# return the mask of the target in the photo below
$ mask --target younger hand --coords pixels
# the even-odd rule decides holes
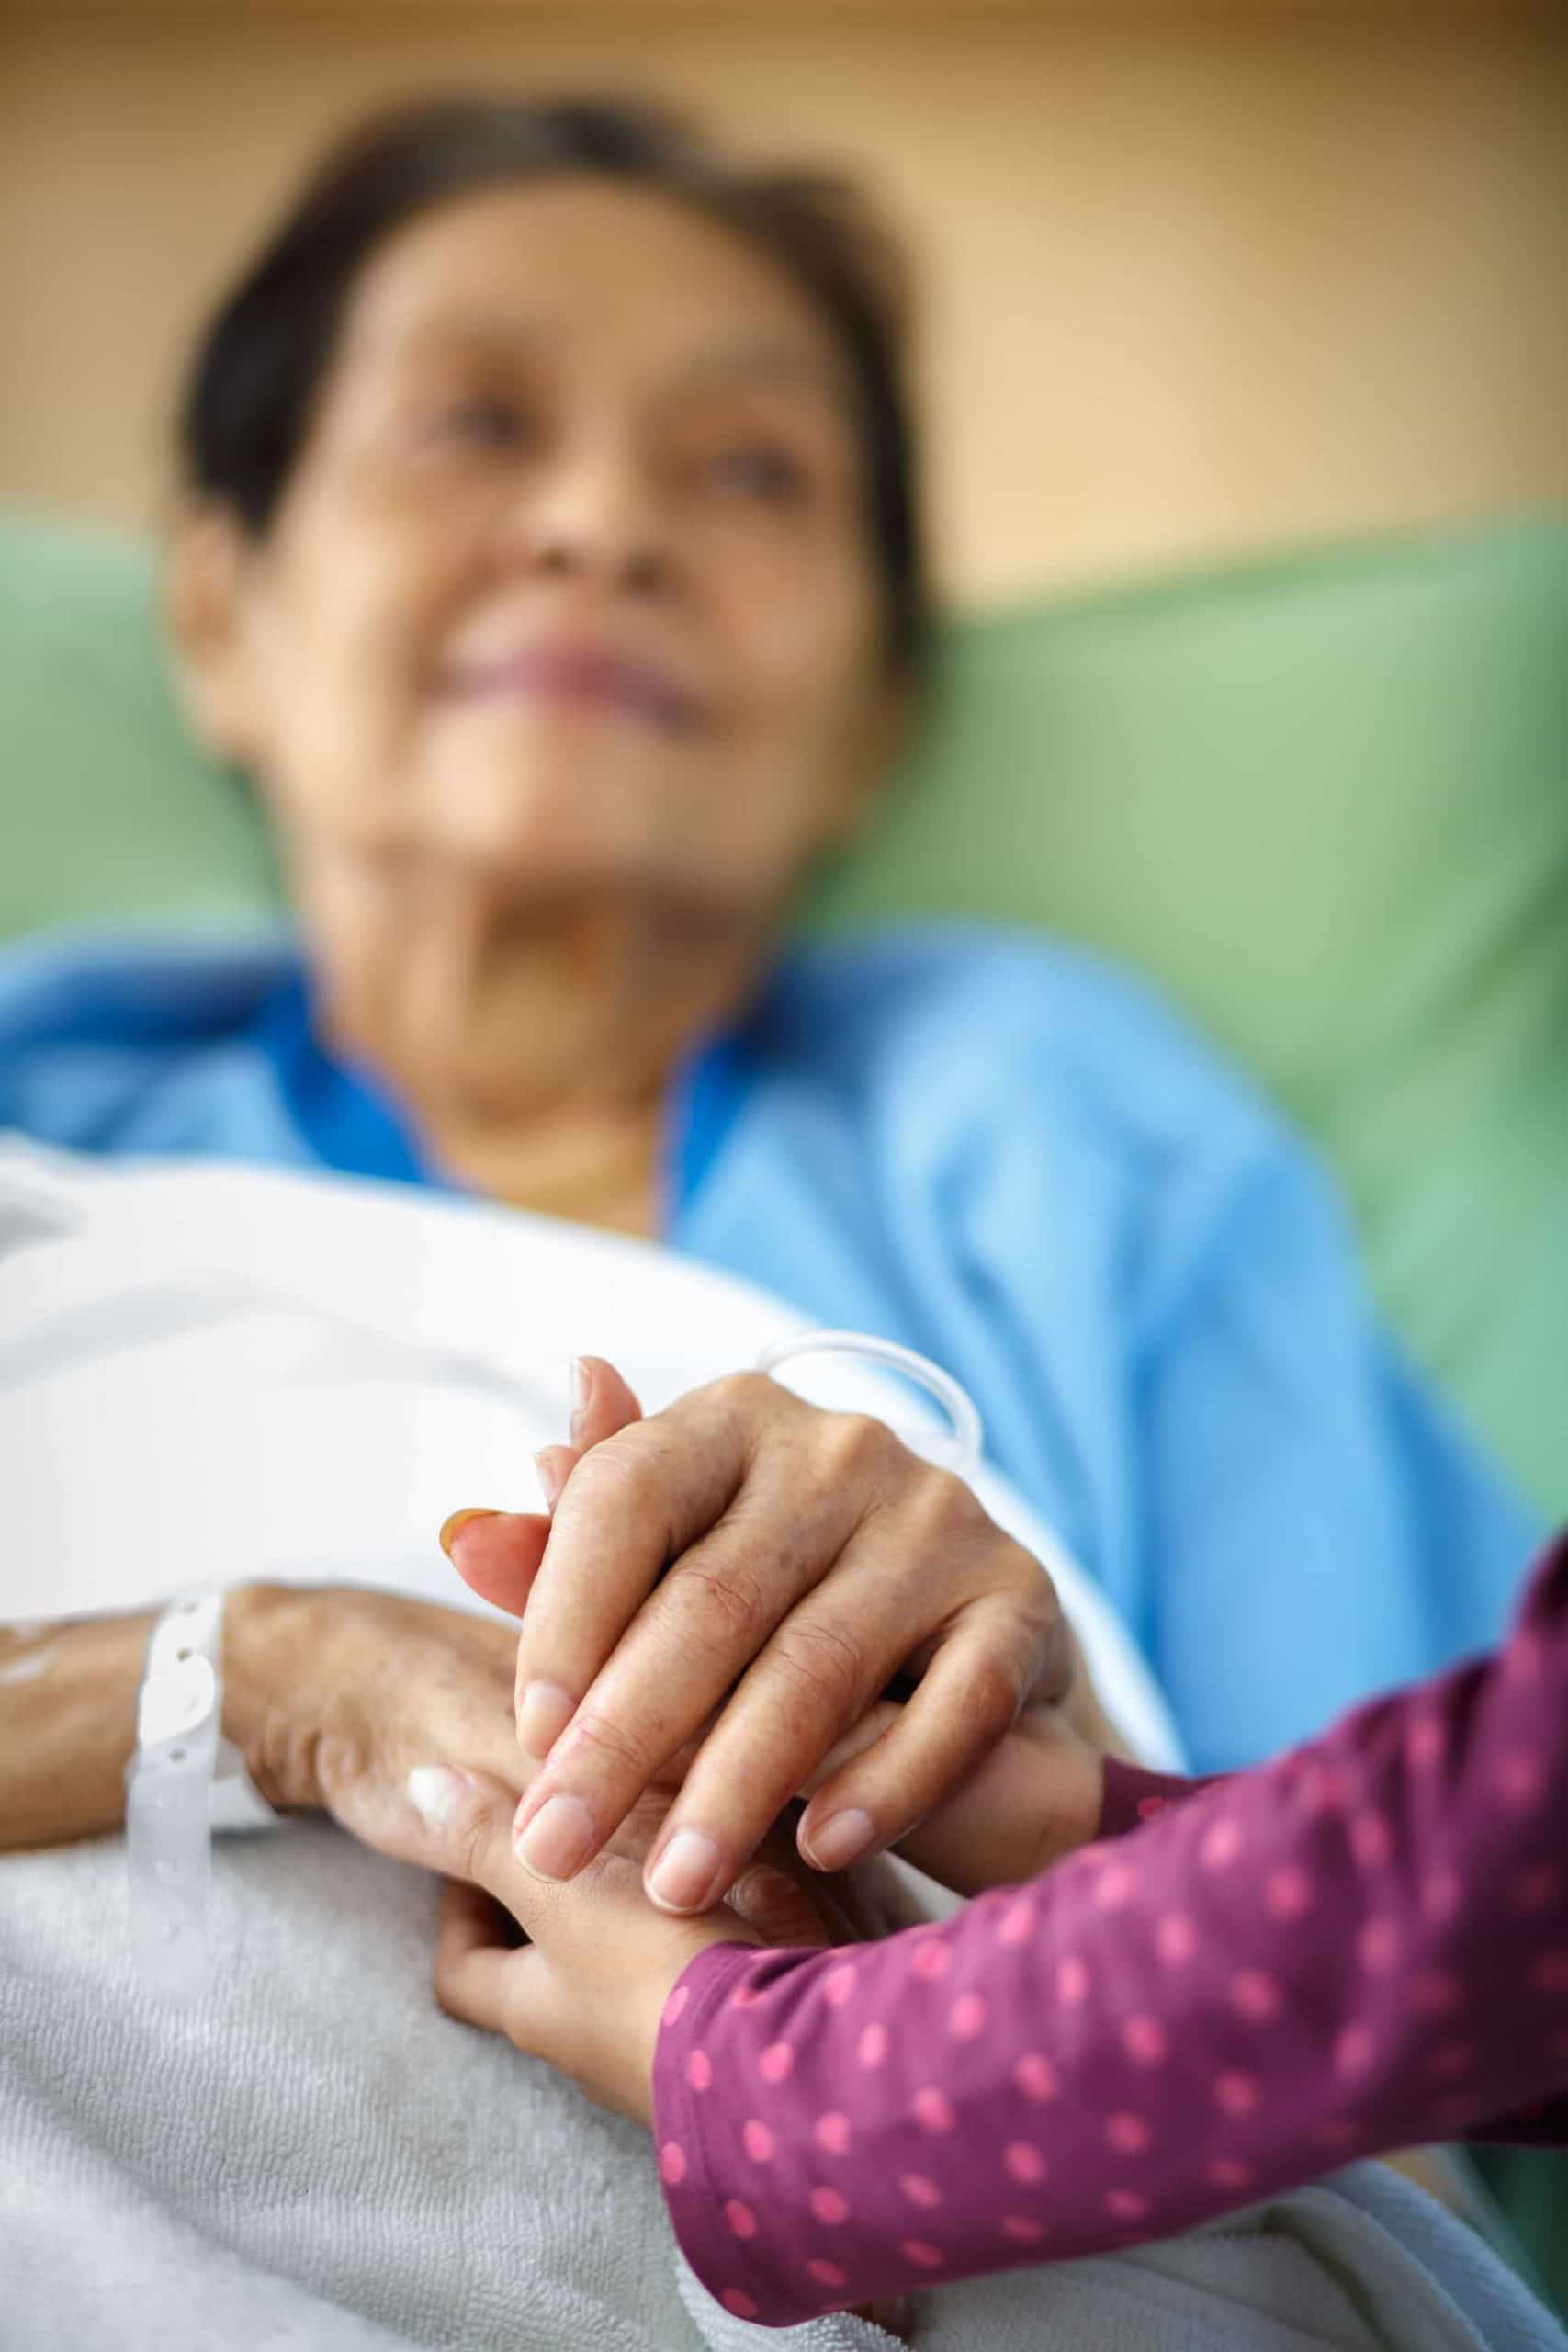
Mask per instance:
[[[511,1846],[511,1792],[480,1775],[457,1774],[434,1766],[415,1773],[405,1810],[427,1866],[449,1874],[441,1900],[433,1984],[441,2007],[462,2021],[495,2033],[572,2077],[592,2101],[651,2128],[654,2057],[660,2023],[678,1980],[696,1954],[716,1942],[816,1947],[861,1939],[915,1921],[921,1916],[879,1865],[829,1881],[805,1871],[777,1833],[724,1905],[696,1918],[671,1917],[650,1905],[641,1884],[641,1866],[652,1824],[640,1805],[604,1851],[565,1885],[545,1883],[519,1864]],[[909,2317],[903,2297],[863,2308],[860,2314],[895,2335],[906,2335]]]
[[[573,2077],[595,2102],[649,2124],[654,2047],[664,2003],[688,1962],[715,1940],[807,1948],[864,1940],[917,1921],[923,1914],[882,1864],[828,1880],[801,1865],[783,1831],[773,1833],[724,1902],[695,1918],[669,1917],[649,1904],[641,1885],[641,1868],[671,1801],[667,1792],[642,1798],[604,1851],[566,1886],[541,1881],[517,1860],[511,1843],[512,1792],[487,1775],[427,1765],[410,1776],[400,1828],[389,1824],[388,1848],[455,1881],[444,1890],[434,1981],[438,2001],[450,2014],[498,2033]]]
[[[606,1849],[564,1887],[544,1882],[519,1863],[512,1848],[513,1793],[495,1781],[432,1768],[415,1775],[409,1794],[424,1818],[427,1866],[452,1874],[442,1896],[434,1982],[439,2006],[455,2018],[505,2037],[521,2052],[542,2059],[575,2080],[592,2101],[651,2128],[653,2060],[661,2015],[678,1979],[695,1954],[716,1942],[761,1943],[764,1937],[726,1904],[694,1918],[671,1918],[653,1907],[643,1892],[639,1860],[633,1854]],[[829,1937],[819,1926],[802,1939],[825,1944]],[[513,1921],[526,1939],[518,1947]]]

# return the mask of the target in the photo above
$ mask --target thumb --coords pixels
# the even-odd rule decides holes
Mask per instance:
[[[519,1946],[517,1927],[505,1906],[478,1885],[449,1880],[443,1888],[432,1980],[437,2004],[450,2018],[507,2039],[519,2052],[570,2072],[571,2023],[544,1955],[525,1941]]]

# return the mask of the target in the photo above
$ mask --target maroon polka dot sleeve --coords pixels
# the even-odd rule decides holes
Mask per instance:
[[[1201,1786],[1121,1770],[1107,1784],[1106,1836],[1029,1884],[986,1893],[952,1919],[861,1948],[807,1953],[719,1945],[691,1963],[668,2004],[654,2067],[657,2155],[678,2241],[699,2278],[729,2311],[777,2325],[924,2283],[1096,2252],[1180,2230],[1361,2154],[1436,2139],[1498,2137],[1568,2142],[1568,1540],[1537,1571],[1509,1642],[1492,1657],[1349,1713],[1321,1737],[1266,1766]]]

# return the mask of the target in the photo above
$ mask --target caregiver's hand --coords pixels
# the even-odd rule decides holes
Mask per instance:
[[[859,1941],[918,1923],[922,1913],[882,1864],[828,1880],[806,1870],[777,1830],[723,1904],[695,1918],[670,1918],[649,1904],[641,1883],[641,1863],[661,1819],[663,1801],[656,1795],[639,1801],[604,1851],[568,1886],[542,1883],[518,1862],[511,1847],[510,1790],[481,1776],[426,1765],[410,1778],[402,1852],[447,1875],[440,1908],[433,1984],[441,2007],[459,2020],[500,2035],[573,2078],[594,2102],[650,2125],[653,2060],[662,2014],[679,1976],[700,1951],[717,1941],[807,1947]],[[904,2298],[864,2307],[861,2313],[897,2335],[907,2330]]]
[[[717,1940],[802,1947],[860,1940],[919,1924],[926,1916],[916,1896],[882,1864],[828,1878],[804,1871],[777,1829],[726,1902],[694,1917],[670,1917],[649,1903],[640,1882],[642,1855],[657,1838],[665,1802],[656,1794],[639,1800],[605,1850],[566,1885],[543,1882],[520,1863],[511,1845],[511,1790],[486,1777],[427,1764],[410,1778],[403,1856],[446,1874],[434,1974],[437,1999],[451,2015],[497,2032],[577,2079],[592,2098],[646,2123],[650,2120],[653,2058],[660,2020],[677,1979],[697,1952]],[[1029,1707],[965,1787],[934,1812],[900,1849],[923,1870],[966,1894],[1030,1877],[1094,1832],[1100,1797],[1100,1758],[1051,1708]],[[886,1731],[877,1708],[869,1737]],[[518,1950],[516,1928],[530,1940]]]
[[[574,2077],[596,2102],[648,2122],[653,2049],[664,2000],[689,1959],[716,1939],[799,1948],[863,1942],[918,1923],[925,1916],[916,1897],[882,1862],[825,1878],[802,1864],[782,1829],[771,1832],[724,1902],[698,1917],[672,1919],[650,1905],[641,1886],[641,1867],[665,1817],[671,1792],[655,1790],[637,1801],[604,1851],[567,1887],[544,1883],[520,1864],[511,1848],[512,1790],[487,1775],[427,1762],[413,1771],[381,1826],[387,1849],[457,1881],[444,1889],[434,1980],[438,2000],[453,2016],[498,2032]],[[519,1928],[531,1941],[519,1949]]]
[[[457,1873],[443,1889],[434,1974],[436,1999],[448,2015],[502,2036],[574,2079],[592,2101],[649,2127],[652,2120],[652,2070],[660,2017],[678,1979],[697,1952],[718,1941],[761,1944],[767,1939],[726,1904],[692,1918],[670,1918],[647,1901],[637,1860],[614,1849],[603,1852],[569,1888],[544,1883],[517,1860],[511,1847],[511,1792],[498,1784],[430,1767],[415,1784],[430,1822],[430,1866]],[[513,1919],[529,1940],[518,1947],[505,1927]],[[821,1932],[802,1940],[827,1944]]]
[[[761,1374],[726,1377],[646,1419],[613,1366],[588,1358],[570,1449],[547,1449],[540,1475],[558,1488],[547,1541],[537,1517],[458,1512],[443,1532],[453,1562],[476,1591],[525,1618],[516,1663],[518,1737],[530,1754],[547,1757],[516,1814],[519,1857],[540,1877],[566,1880],[594,1857],[652,1776],[700,1734],[701,1742],[646,1873],[648,1894],[668,1911],[700,1913],[735,1879],[763,1832],[900,1673],[914,1679],[909,1698],[813,1797],[797,1831],[801,1854],[824,1870],[892,1844],[976,1770],[1029,1701],[1060,1699],[1073,1676],[1073,1647],[1048,1575],[989,1518],[961,1479],[926,1464],[876,1419],[818,1410]]]

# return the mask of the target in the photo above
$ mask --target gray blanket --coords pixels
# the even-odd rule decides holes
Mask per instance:
[[[125,1939],[123,1846],[118,1837],[52,1853],[0,1858],[0,2352],[754,2352],[773,2344],[824,2352],[889,2352],[890,2338],[851,2317],[779,2334],[745,2325],[719,2311],[678,2261],[643,2133],[589,2107],[571,2087],[500,2041],[443,2017],[429,1992],[435,1883],[360,1848],[330,1823],[311,1821],[264,1838],[225,1837],[215,1848],[215,1928],[226,1965],[220,1990],[195,2011],[163,2005],[130,1973]],[[1392,2175],[1365,2168],[1192,2236],[1129,2255],[949,2288],[917,2300],[915,2343],[937,2352],[1368,2352],[1376,2346],[1413,2352],[1562,2352],[1565,2341],[1476,2239]]]

